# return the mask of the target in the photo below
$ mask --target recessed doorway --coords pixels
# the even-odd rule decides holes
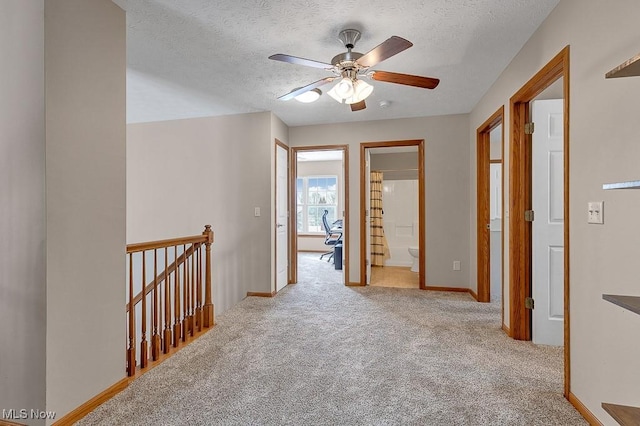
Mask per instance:
[[[360,244],[361,285],[373,285],[425,289],[425,245],[424,140],[408,140],[404,141],[372,142],[361,143],[360,212],[361,239]]]
[[[532,102],[548,88],[561,79],[562,105],[562,117],[555,125],[561,128],[562,157],[555,156],[554,172],[560,180],[561,191],[553,207],[556,211],[553,217],[560,217],[563,225],[562,233],[562,247],[559,253],[553,253],[553,261],[562,268],[555,268],[556,275],[560,269],[560,276],[554,279],[560,282],[562,307],[552,309],[563,313],[564,377],[564,394],[568,399],[570,391],[570,348],[569,293],[570,289],[569,270],[569,88],[569,46],[567,46],[518,91],[510,100],[510,132],[511,138],[509,164],[510,197],[509,238],[509,269],[510,335],[516,340],[532,340],[532,308],[537,308],[533,295],[533,244],[535,240],[532,223],[538,218],[544,220],[548,219],[549,209],[537,213],[533,210],[534,176],[532,169],[533,160],[532,139],[537,126],[532,125]]]
[[[348,275],[348,205],[349,201],[348,188],[348,145],[344,145],[293,147],[290,191],[292,195],[290,210],[292,214],[290,220],[292,249],[290,259],[292,280],[293,284],[305,278],[314,278],[319,274],[333,278],[344,284]],[[309,273],[310,277],[302,276]]]
[[[501,107],[477,129],[477,297],[479,302],[487,302],[500,303],[502,307],[502,321],[504,325],[504,307],[502,271],[503,259],[503,237],[504,233],[503,208],[503,158],[504,136],[503,127],[504,107]]]

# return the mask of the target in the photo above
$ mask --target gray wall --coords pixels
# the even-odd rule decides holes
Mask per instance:
[[[360,257],[360,207],[359,203],[360,185],[360,142],[425,139],[426,223],[426,282],[428,286],[441,286],[467,288],[469,284],[469,203],[469,154],[468,139],[469,115],[451,115],[445,116],[350,123],[293,127],[289,129],[290,146],[304,146],[345,144],[349,146],[349,206],[350,210],[349,245],[350,265],[348,282],[360,283],[359,261]],[[462,271],[452,271],[453,260],[461,260]]]
[[[4,77],[0,80],[0,207],[0,337],[4,343],[0,347],[0,408],[55,410],[58,419],[124,377],[123,348],[112,343],[124,341],[123,290],[124,275],[125,177],[125,13],[109,0],[82,1],[78,0],[3,1],[0,7],[0,50]]]
[[[272,118],[269,112],[127,125],[127,241],[131,243],[199,234],[205,224],[211,224],[215,235],[213,247],[213,301],[217,315],[244,298],[247,292],[271,292],[273,282],[272,261],[273,234],[272,177],[274,173],[270,161],[275,148],[271,130]],[[254,207],[261,207],[261,217],[254,217]]]
[[[640,92],[640,78],[604,79],[605,73],[638,53],[640,3],[636,0],[623,0],[612,2],[562,0],[510,64],[471,113],[471,124],[469,128],[471,181],[470,204],[475,207],[475,131],[501,104],[506,106],[505,135],[509,134],[509,98],[565,46],[570,45],[570,273],[571,392],[605,424],[616,424],[601,407],[602,401],[637,406],[640,398],[640,340],[636,338],[640,332],[640,317],[602,300],[602,293],[640,295],[639,271],[638,266],[640,231],[637,220],[640,209],[640,194],[637,190],[621,191],[602,191],[602,183],[640,179],[640,131],[636,125]],[[587,202],[605,201],[604,225],[590,225],[586,223]],[[475,261],[475,232],[471,232],[471,259]],[[505,145],[505,172],[508,172],[508,139]],[[505,283],[508,283],[508,262],[504,262]],[[475,231],[475,208],[471,216],[471,229]],[[475,286],[475,263],[469,278]]]
[[[0,409],[45,409],[46,278],[45,255],[45,189],[44,64],[44,0],[5,0],[0,3],[0,71],[0,173],[0,343]]]
[[[56,411],[60,417],[124,378],[125,306],[125,218],[126,74],[125,12],[109,0],[45,0],[46,171],[47,219],[47,366],[46,388],[47,409]]]

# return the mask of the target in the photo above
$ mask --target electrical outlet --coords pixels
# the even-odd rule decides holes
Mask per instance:
[[[453,270],[456,271],[460,271],[461,269],[461,262],[459,261],[453,261]]]
[[[588,202],[588,224],[604,224],[603,209],[603,201],[598,202]]]

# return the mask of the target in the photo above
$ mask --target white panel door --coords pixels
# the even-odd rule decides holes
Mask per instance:
[[[563,120],[563,99],[557,100],[541,100],[532,102],[532,120],[535,124],[532,145],[532,202],[535,215],[532,231],[532,293],[534,300],[534,307],[532,315],[532,337],[534,343],[557,346],[562,346],[564,342],[564,191]]]
[[[288,173],[288,155],[287,150],[277,144],[276,159],[276,291],[279,291],[288,284],[288,204],[288,194],[287,189]]]

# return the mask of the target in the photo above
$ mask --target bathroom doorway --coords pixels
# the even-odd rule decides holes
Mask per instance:
[[[361,251],[361,281],[363,285],[425,289],[425,227],[424,140],[410,140],[406,141],[372,142],[361,143],[361,183],[360,187],[361,209]]]
[[[295,212],[290,221],[292,230],[292,251],[290,260],[292,273],[292,282],[315,279],[320,276],[345,284],[348,273],[348,145],[332,145],[326,146],[292,147],[291,193],[292,195],[290,211]]]

